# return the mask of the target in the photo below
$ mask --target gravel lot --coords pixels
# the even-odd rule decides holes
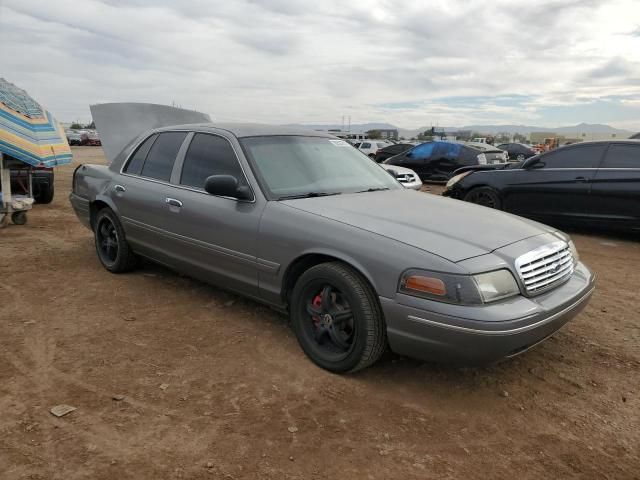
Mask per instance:
[[[379,479],[406,478],[598,478],[621,479],[640,478],[640,242],[630,237],[573,232],[582,259],[599,274],[598,289],[586,310],[548,341],[517,359],[482,369],[454,369],[415,361],[388,354],[375,367],[351,376],[336,376],[319,369],[305,358],[284,318],[265,307],[150,264],[131,274],[113,276],[100,266],[94,250],[92,233],[78,223],[67,200],[73,170],[77,163],[104,162],[101,148],[74,147],[76,163],[56,170],[56,196],[52,205],[36,206],[24,227],[13,226],[0,232],[0,479],[55,479],[336,478]],[[61,403],[78,409],[57,419],[48,410]]]

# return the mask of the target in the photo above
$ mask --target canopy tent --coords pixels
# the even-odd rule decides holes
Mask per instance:
[[[72,156],[64,131],[51,114],[23,90],[0,77],[0,153],[4,154],[32,166],[49,167],[70,163]]]

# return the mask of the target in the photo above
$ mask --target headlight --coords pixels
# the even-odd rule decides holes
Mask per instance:
[[[507,270],[502,270],[474,275],[459,275],[413,269],[405,272],[400,279],[399,292],[441,302],[468,305],[480,305],[484,303],[488,303],[516,295],[520,293],[518,286],[512,274]]]
[[[574,267],[579,261],[579,254],[572,240],[568,240],[568,244],[574,261]]]
[[[516,295],[520,293],[519,288],[513,276],[508,270],[504,269],[472,276],[476,282],[479,291],[485,303],[492,302]]]
[[[462,179],[471,173],[473,173],[471,171],[467,171],[460,174],[456,175],[450,179],[449,180],[446,185],[446,188],[449,189],[452,187]]]

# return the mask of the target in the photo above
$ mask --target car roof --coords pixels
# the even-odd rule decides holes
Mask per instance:
[[[335,138],[334,136],[327,133],[308,129],[300,128],[252,123],[198,123],[194,124],[173,125],[153,130],[157,132],[175,130],[190,130],[203,132],[224,130],[232,134],[238,138],[258,136],[291,135],[294,136],[309,136],[329,138]]]

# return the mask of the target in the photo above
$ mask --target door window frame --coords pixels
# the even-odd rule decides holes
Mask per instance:
[[[171,178],[171,185],[175,187],[207,195],[213,197],[229,199],[245,203],[256,203],[256,196],[237,152],[233,144],[229,139],[222,135],[212,132],[192,131],[188,137],[188,141],[184,146],[184,151],[180,151],[174,164],[174,169]],[[228,143],[234,154],[237,162],[244,177],[246,185],[251,191],[252,195],[252,199],[239,199],[232,197],[214,195],[210,194],[203,189],[186,185],[180,184],[181,177],[185,159],[192,141],[196,134],[210,135],[220,138]]]
[[[256,203],[256,195],[253,187],[250,182],[245,169],[240,160],[237,150],[229,138],[215,132],[207,132],[182,129],[170,129],[172,130],[153,131],[139,141],[132,150],[120,167],[119,174],[128,177],[135,178],[172,187],[195,192],[215,198],[222,198],[244,203]],[[246,182],[252,194],[252,199],[239,199],[232,197],[213,195],[201,189],[180,184],[179,182],[185,157],[192,140],[196,133],[218,136],[228,142],[232,149]],[[186,132],[186,135],[178,152],[174,161],[172,171],[168,182],[152,178],[126,172],[124,170],[140,147],[146,140],[152,136],[172,132]]]

